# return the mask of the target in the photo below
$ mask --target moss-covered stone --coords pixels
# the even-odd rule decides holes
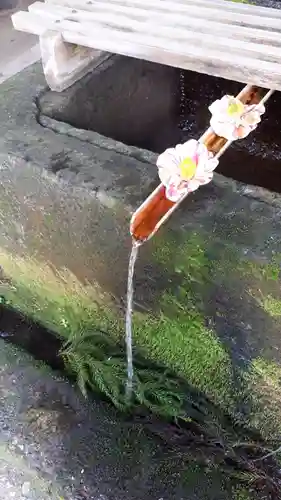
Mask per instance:
[[[159,242],[155,243],[154,259],[165,269],[169,276],[176,276],[175,281],[171,278],[171,287],[163,293],[156,311],[134,313],[134,346],[150,360],[171,370],[209,398],[225,412],[229,412],[236,421],[258,430],[266,439],[277,439],[281,430],[280,421],[279,387],[281,378],[279,365],[260,356],[248,360],[247,366],[239,362],[235,365],[228,347],[217,334],[214,318],[208,318],[208,287],[219,274],[220,286],[229,282],[230,262],[235,273],[235,282],[242,284],[247,295],[254,281],[260,292],[271,280],[275,283],[278,279],[276,263],[262,264],[252,263],[244,258],[235,262],[233,252],[230,259],[215,261],[208,260],[208,249],[201,244],[196,233],[180,245],[171,241],[164,245]],[[79,343],[93,332],[100,330],[106,331],[111,338],[122,344],[124,336],[123,316],[117,306],[108,295],[102,293],[98,284],[83,285],[67,270],[54,273],[51,267],[36,260],[11,256],[7,251],[1,250],[1,262],[6,273],[2,287],[2,296],[13,306],[49,327],[64,339]],[[117,393],[125,379],[125,358],[112,380],[116,382]],[[215,320],[220,321],[223,315],[216,307]],[[84,349],[84,355],[95,357]],[[226,266],[223,273],[224,261]]]
[[[273,337],[279,330],[281,325],[279,317],[280,295],[280,269],[281,255],[274,253],[271,261],[253,259],[247,255],[239,255],[238,249],[228,242],[218,244],[215,238],[204,237],[195,232],[190,235],[182,235],[181,240],[155,241],[155,258],[161,262],[170,274],[181,275],[177,285],[173,284],[170,290],[163,298],[160,318],[148,321],[145,328],[140,328],[141,342],[148,345],[147,353],[173,368],[178,373],[183,376],[242,424],[256,429],[267,439],[278,439],[281,428],[279,396],[280,382],[280,363],[271,342]],[[259,318],[268,326],[268,331],[260,331]],[[236,332],[229,320],[230,315],[239,324]],[[242,325],[246,336],[241,341],[237,335]],[[219,300],[214,294],[221,294],[223,290],[224,294]],[[227,331],[230,327],[232,336],[227,338]],[[278,339],[274,337],[277,344],[275,348],[278,352]],[[273,293],[266,295],[269,289]]]
[[[112,311],[112,302],[109,296],[101,290],[98,284],[83,284],[67,269],[55,270],[48,262],[43,263],[31,257],[16,257],[2,249],[0,251],[1,267],[5,270],[2,277],[1,293],[4,300],[8,302],[11,306],[51,329],[66,340],[72,331],[79,331],[81,323],[86,330],[104,328],[109,330],[115,315]]]
[[[136,367],[136,403],[175,420],[177,416],[188,426],[200,422],[202,435],[214,437],[216,452],[210,454],[224,459],[218,450],[233,452],[235,439],[239,439],[242,424],[242,436],[252,436],[252,430],[258,431],[259,437],[272,441],[280,437],[279,382],[280,318],[279,314],[281,234],[280,210],[281,204],[279,195],[230,181],[215,175],[214,182],[189,197],[154,240],[142,247],[137,265],[135,282],[134,351]],[[156,174],[153,154],[109,140],[93,132],[80,130],[43,116],[35,96],[35,89],[42,91],[42,75],[36,66],[0,87],[0,211],[1,229],[0,236],[1,292],[4,301],[44,324],[66,341],[64,357],[78,377],[81,388],[85,390],[85,379],[92,388],[98,386],[118,405],[126,374],[126,361],[124,351],[124,302],[130,245],[129,226],[130,213],[153,188]],[[100,345],[96,337],[101,330],[103,337]],[[120,58],[112,58],[118,70]],[[221,435],[223,444],[221,448],[217,444]]]

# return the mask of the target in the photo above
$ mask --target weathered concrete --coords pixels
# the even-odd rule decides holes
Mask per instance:
[[[5,235],[5,241],[9,248],[14,248],[14,237],[10,238],[12,232],[16,231],[17,248],[19,252],[25,253],[27,245],[37,242],[36,246],[58,266],[67,266],[82,279],[97,280],[100,273],[108,274],[108,261],[119,275],[121,254],[123,256],[122,282],[125,274],[125,264],[127,257],[124,247],[129,249],[127,222],[124,226],[124,214],[129,221],[128,203],[132,205],[140,202],[144,192],[150,192],[153,180],[149,174],[152,168],[149,161],[154,155],[119,144],[93,133],[81,140],[78,132],[76,138],[71,137],[71,130],[59,125],[61,133],[42,127],[36,120],[38,111],[34,101],[36,94],[44,89],[44,80],[38,65],[1,85],[1,134],[0,145],[2,169],[1,186],[6,215],[9,221],[7,227],[2,218]],[[17,203],[12,207],[9,199],[17,184],[20,188],[18,195],[24,202],[24,208]],[[87,253],[80,260],[81,252],[80,239],[85,242]],[[113,243],[111,249],[108,243],[108,235]],[[73,233],[68,232],[70,220]],[[114,282],[120,285],[120,275]],[[54,223],[59,231],[51,229]],[[39,230],[34,233],[35,224]],[[77,238],[73,236],[77,231]]]
[[[154,318],[143,312],[135,326],[135,344],[151,358],[168,366],[180,374],[243,424],[254,427],[267,439],[280,437],[280,359],[280,280],[281,228],[280,217],[281,203],[279,195],[214,176],[214,182],[192,195],[153,242],[143,248],[137,270],[136,299],[142,311],[153,310]],[[124,297],[130,243],[128,224],[131,210],[139,204],[152,189],[156,181],[155,157],[153,153],[124,145],[90,131],[79,130],[41,114],[34,101],[37,91],[43,95],[44,83],[39,67],[35,66],[0,87],[0,214],[2,229],[0,236],[1,262],[4,272],[11,280],[11,287],[3,291],[16,306],[40,319],[63,335],[68,335],[67,325],[80,328],[77,317],[84,321],[85,311],[82,306],[86,302],[91,323],[113,328],[106,320],[112,315],[120,320],[120,312],[111,301],[112,296],[119,298]],[[95,300],[106,310],[89,309]],[[160,307],[163,315],[157,315]]]
[[[47,368],[35,364],[31,358],[0,341],[0,500],[20,500],[112,500],[182,500],[225,500],[231,498],[231,488],[227,488],[218,472],[202,474],[202,470],[194,468],[181,474],[174,469],[176,460],[163,460],[161,447],[142,432],[141,426],[126,423],[111,407],[94,399],[85,401],[70,384],[60,377],[50,373]]]

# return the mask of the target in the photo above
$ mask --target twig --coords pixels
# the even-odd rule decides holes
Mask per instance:
[[[277,453],[281,452],[281,446],[278,446],[280,447],[275,450],[259,458],[253,460],[253,462],[261,461],[266,459],[277,454]]]

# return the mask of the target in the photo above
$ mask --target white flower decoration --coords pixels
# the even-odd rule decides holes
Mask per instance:
[[[185,143],[178,145],[174,148],[169,148],[158,157],[157,163],[160,180],[166,188],[166,197],[171,201],[176,202],[185,194],[196,190],[201,185],[209,183],[213,177],[213,170],[218,166],[218,160],[208,150],[204,144],[196,140],[192,139]]]
[[[216,100],[209,108],[212,115],[210,122],[210,124],[214,132],[219,136],[229,140],[242,139],[249,135],[249,133],[255,129],[261,120],[261,115],[265,112],[265,108],[263,104],[249,105],[243,104],[238,98],[227,95],[219,100]]]

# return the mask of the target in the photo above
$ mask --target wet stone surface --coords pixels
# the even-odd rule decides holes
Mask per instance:
[[[163,460],[163,449],[150,437],[143,433],[140,426],[127,423],[108,405],[95,399],[84,400],[71,385],[62,378],[50,373],[46,367],[36,365],[31,358],[0,340],[0,500],[7,500],[146,500],[189,500],[226,500],[230,491],[225,485],[219,473],[205,473],[196,469],[185,473],[175,470],[175,460]]]
[[[131,244],[128,227],[131,212],[151,191],[157,181],[155,154],[116,142],[91,131],[79,130],[39,113],[37,94],[45,95],[44,80],[39,66],[34,66],[0,87],[0,248],[4,279],[0,281],[1,293],[12,296],[14,304],[67,335],[69,326],[77,327],[77,310],[84,320],[83,302],[86,288],[91,285],[91,304],[100,298],[104,305],[109,296],[121,300],[125,294],[129,248]],[[281,229],[280,224],[281,196],[215,176],[214,182],[191,196],[154,240],[144,248],[137,266],[136,298],[144,308],[149,306],[158,313],[163,293],[169,288],[173,300],[175,288],[180,279],[168,283],[171,267],[183,258],[182,275],[187,269],[186,284],[197,287],[188,265],[195,262],[195,270],[212,268],[207,287],[203,282],[203,310],[193,325],[189,318],[190,301],[185,299],[180,309],[181,325],[173,310],[168,310],[161,325],[147,323],[134,335],[135,345],[144,350],[146,355],[173,369],[209,397],[239,416],[267,432],[280,434],[280,392],[277,380],[279,376],[280,323],[262,300],[273,298],[280,308],[279,267],[274,281],[265,277],[263,268],[255,282],[247,283],[245,268],[237,275],[237,261],[228,265],[228,249],[234,249],[239,263],[246,256],[251,266],[264,264],[269,268],[272,259],[280,254]],[[40,481],[42,496],[52,486],[51,498],[107,500],[174,499],[222,500],[231,498],[219,473],[208,475],[205,470],[193,471],[186,482],[179,477],[181,467],[173,462],[163,470],[162,449],[136,429],[131,430],[112,410],[96,401],[85,403],[69,384],[35,368],[30,360],[1,346],[0,413],[1,465],[11,484],[16,484],[18,497],[33,493],[37,486],[28,472],[21,474],[24,462]],[[157,262],[152,250],[159,241],[163,252],[171,244],[172,252],[165,263]],[[197,106],[192,127],[198,118],[199,99],[191,88],[192,100]],[[262,147],[268,162],[271,152],[267,138]],[[208,87],[209,98],[220,92],[219,88]],[[258,377],[249,379],[256,365],[259,370]],[[95,310],[90,316],[92,329],[95,325],[96,314]],[[271,137],[272,151],[279,140],[277,136]],[[241,375],[245,375],[244,387],[234,385],[241,382]],[[205,115],[198,123],[198,127],[205,127]],[[264,157],[254,150],[257,163]],[[204,86],[201,81],[199,94],[203,98]],[[212,332],[205,330],[205,323],[209,322]],[[190,237],[192,246],[184,247]],[[258,406],[260,421],[255,420]],[[107,313],[114,309],[111,301]],[[15,465],[19,456],[21,465]]]

